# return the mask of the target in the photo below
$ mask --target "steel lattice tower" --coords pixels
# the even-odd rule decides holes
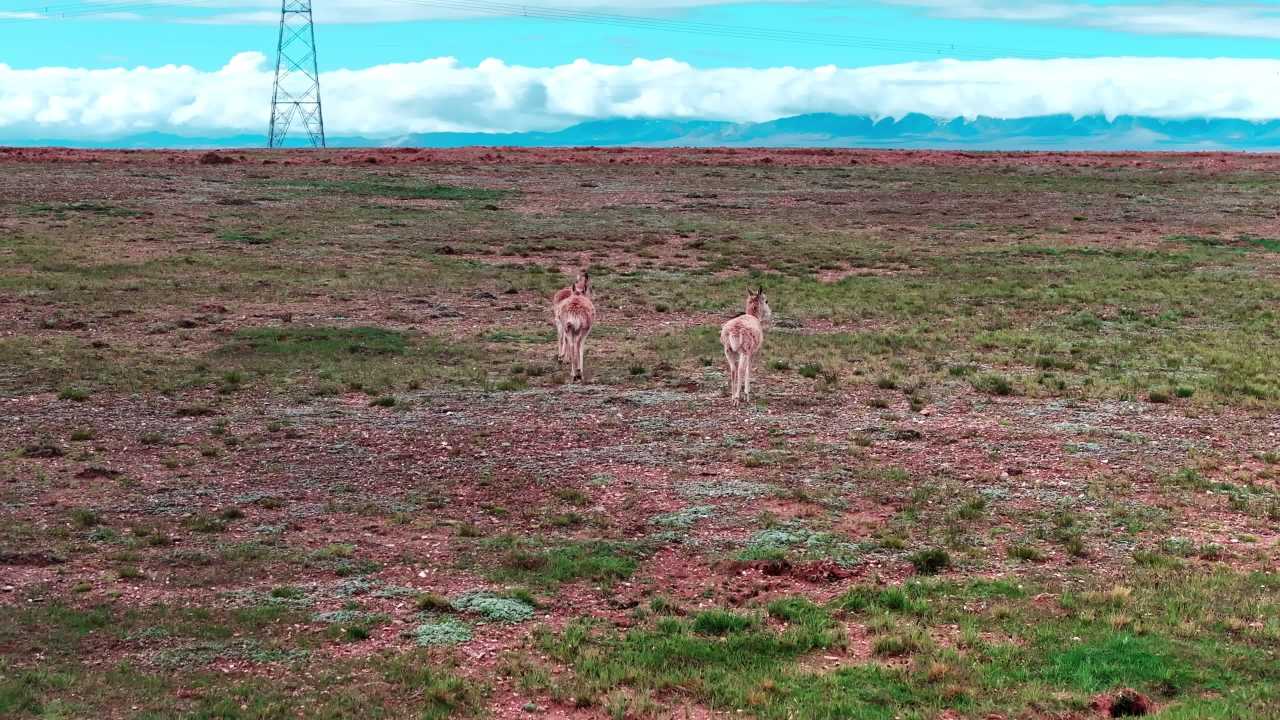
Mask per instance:
[[[279,32],[269,134],[269,147],[281,147],[292,124],[299,121],[303,126],[313,147],[325,147],[325,139],[311,4],[311,0],[283,0]]]

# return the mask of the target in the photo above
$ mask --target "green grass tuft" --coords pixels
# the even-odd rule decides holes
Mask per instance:
[[[909,558],[917,573],[924,575],[931,575],[936,574],[949,567],[951,563],[950,555],[944,550],[937,547],[916,552]]]
[[[697,613],[692,619],[691,628],[694,632],[712,635],[724,635],[741,632],[754,625],[758,622],[753,618],[722,610],[716,609]]]
[[[1014,394],[1014,387],[1012,383],[1006,376],[993,373],[983,373],[970,379],[971,385],[980,392],[998,396],[1008,396]]]

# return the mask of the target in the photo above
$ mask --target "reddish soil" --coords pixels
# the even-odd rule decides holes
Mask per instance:
[[[1273,570],[1280,523],[1233,507],[1220,495],[1170,490],[1162,481],[1196,457],[1213,479],[1238,478],[1275,492],[1280,479],[1258,455],[1280,443],[1280,415],[1269,407],[986,396],[961,383],[938,389],[922,409],[858,376],[819,396],[811,379],[766,369],[754,377],[768,404],[734,410],[724,397],[718,369],[689,365],[604,385],[560,387],[559,375],[521,391],[489,393],[454,387],[397,388],[403,408],[379,408],[361,391],[321,399],[245,390],[223,396],[210,384],[173,393],[97,392],[82,403],[59,399],[55,388],[32,385],[0,396],[7,511],[23,531],[0,545],[0,608],[56,599],[129,606],[231,604],[223,593],[294,585],[324,589],[342,581],[333,570],[296,561],[338,542],[356,546],[355,557],[378,564],[372,582],[446,596],[504,585],[486,577],[505,557],[463,534],[645,543],[664,528],[655,519],[692,506],[714,510],[641,559],[636,575],[605,587],[588,581],[534,589],[540,604],[534,623],[477,625],[475,639],[458,649],[466,677],[492,682],[491,710],[497,718],[524,717],[531,702],[548,718],[601,718],[601,708],[581,708],[523,691],[497,670],[508,651],[533,652],[528,637],[536,624],[557,628],[585,615],[618,629],[635,625],[637,609],[662,596],[686,613],[709,607],[759,608],[770,599],[796,594],[825,602],[857,585],[897,583],[915,574],[907,550],[885,543],[848,564],[821,557],[743,561],[735,556],[761,528],[816,523],[848,543],[880,544],[909,505],[921,516],[919,536],[934,545],[949,511],[981,490],[991,498],[979,528],[966,531],[983,542],[954,572],[958,577],[1029,577],[1054,583],[1069,573],[1105,585],[1130,573],[1133,550],[1172,536],[1221,546],[1221,557],[1187,562]],[[367,287],[271,300],[213,296],[128,308],[43,304],[0,290],[0,339],[31,335],[106,353],[118,345],[174,358],[208,356],[242,328],[327,325],[387,327],[463,342],[493,330],[549,324],[545,296],[529,290],[424,286],[412,295],[371,282]],[[1277,171],[1280,156],[1206,153],[1190,155],[833,150],[505,148],[175,152],[0,148],[0,165],[192,167],[239,174],[248,166],[440,166],[452,172],[474,166],[606,165],[977,166],[1009,164],[1035,168],[1162,168],[1203,174]],[[120,220],[124,241],[102,241],[88,250],[119,263],[143,263],[172,253],[169,243],[208,249],[210,217],[186,209],[165,218],[147,213]],[[604,299],[601,319],[623,331],[593,338],[590,353],[620,366],[634,337],[720,323],[723,312],[640,313]],[[412,598],[360,595],[361,608],[392,617],[365,642],[323,644],[315,655],[348,660],[413,645],[401,634],[415,622]],[[96,509],[103,525],[127,537],[144,524],[172,537],[172,546],[139,550],[142,579],[120,579],[114,548],[89,542],[69,518],[78,508]],[[1033,563],[1009,559],[1005,549],[1064,506],[1090,521],[1089,552],[1078,557],[1048,542]],[[179,553],[257,543],[278,526],[293,559],[203,565]],[[852,624],[844,652],[805,659],[805,667],[828,670],[870,658],[867,629]],[[1128,538],[1108,511],[1112,500],[1161,514],[1160,529]],[[575,250],[546,255],[460,253],[455,256],[493,264],[577,265]],[[906,263],[884,267],[840,267],[816,275],[821,282],[913,273]],[[232,507],[244,514],[212,538],[187,529],[193,516]],[[547,212],[582,200],[568,191],[521,198],[518,212]],[[815,317],[794,332],[801,335],[870,330],[875,321],[839,323]],[[152,661],[156,648],[125,642],[104,649],[103,661]],[[271,675],[272,664],[220,659],[214,669],[230,675]],[[669,269],[693,264],[674,243],[650,257]],[[612,246],[601,254],[617,269],[641,265],[633,252]],[[1101,221],[1063,242],[1100,243],[1109,229]],[[789,452],[785,464],[746,462],[747,451]],[[386,200],[427,212],[447,207],[443,200]],[[339,609],[347,598],[321,592],[314,613]],[[676,717],[722,717],[699,706],[673,707]],[[1168,233],[1153,225],[1130,244],[1139,247]],[[209,405],[213,416],[181,416],[182,407]],[[59,177],[46,189],[63,196],[77,192]],[[127,196],[137,188],[112,186],[93,196]],[[93,427],[93,439],[71,441],[71,429]],[[552,525],[552,516],[582,515],[569,527]],[[584,494],[582,505],[556,494],[568,488]],[[549,363],[550,343],[526,354]],[[160,222],[173,235],[162,242],[150,236]],[[1110,695],[1095,706],[1101,714],[1117,706]],[[892,468],[909,481],[869,472]],[[911,496],[919,488],[938,492],[921,501]],[[0,227],[29,229],[45,218]]]

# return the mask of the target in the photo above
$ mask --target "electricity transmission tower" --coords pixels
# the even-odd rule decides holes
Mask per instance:
[[[303,126],[313,147],[325,148],[325,141],[311,4],[311,0],[283,0],[279,32],[269,134],[269,147],[281,147],[292,124],[296,122]]]

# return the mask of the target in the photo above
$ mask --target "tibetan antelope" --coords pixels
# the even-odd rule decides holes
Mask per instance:
[[[736,402],[750,399],[750,374],[753,357],[759,352],[764,340],[764,325],[771,321],[771,311],[762,287],[757,291],[748,293],[745,312],[723,324],[720,337],[729,370],[731,399]]]
[[[558,326],[562,331],[562,341],[565,354],[570,363],[570,381],[584,381],[583,371],[585,348],[585,341],[592,327],[595,317],[595,308],[589,293],[589,282],[585,272],[580,277],[581,282],[576,282],[570,289],[570,294],[556,306]]]
[[[552,302],[553,320],[556,328],[558,349],[557,356],[561,362],[568,360],[565,336],[560,310],[560,305],[573,294],[574,288],[580,288],[581,293],[589,297],[591,293],[590,282],[585,270],[580,272],[572,285],[559,290],[553,295]]]

